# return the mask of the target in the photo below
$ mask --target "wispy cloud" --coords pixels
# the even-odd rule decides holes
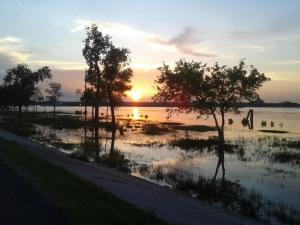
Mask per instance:
[[[54,60],[30,60],[26,62],[37,66],[40,66],[47,65],[56,69],[65,70],[83,70],[86,68],[86,64],[82,62],[63,61]]]
[[[208,57],[212,57],[216,56],[216,54],[209,52],[206,48],[204,44],[204,39],[200,37],[196,29],[189,27],[186,28],[180,33],[174,37],[170,38],[155,34],[143,31],[130,26],[118,23],[97,23],[97,24],[103,32],[115,37],[127,39],[131,39],[133,41],[138,41],[144,44],[147,44],[158,49],[159,50],[169,52],[180,52],[186,54],[195,56]],[[85,27],[90,25],[94,21],[76,20],[76,26],[72,30],[72,32],[76,32],[84,30]]]
[[[5,55],[15,61],[19,62],[27,60],[32,54],[31,52],[27,51],[24,45],[22,40],[18,38],[7,36],[9,37],[0,38],[0,54]]]
[[[266,62],[266,64],[277,65],[300,65],[300,60],[280,60],[278,61],[270,61]]]

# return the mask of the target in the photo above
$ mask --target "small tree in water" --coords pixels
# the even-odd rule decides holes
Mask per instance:
[[[62,94],[61,89],[62,85],[60,83],[52,82],[50,83],[49,84],[49,88],[46,89],[47,96],[46,97],[53,106],[54,108],[54,115],[56,111],[57,100],[58,102],[59,98],[63,96],[63,92]]]
[[[156,81],[158,93],[152,98],[156,101],[169,103],[176,108],[168,108],[169,112],[190,112],[194,111],[198,113],[200,118],[204,115],[212,115],[218,132],[219,148],[223,150],[224,140],[225,113],[229,112],[237,112],[240,106],[243,101],[256,101],[259,97],[257,92],[264,82],[270,80],[264,74],[259,72],[254,66],[246,67],[244,60],[241,60],[239,64],[231,68],[226,66],[220,66],[217,62],[213,67],[208,67],[200,62],[180,60],[175,65],[174,71],[169,66],[165,64],[159,68],[160,74]],[[224,151],[218,151],[219,159],[216,174],[221,163],[223,168],[223,179],[225,174],[224,163]]]

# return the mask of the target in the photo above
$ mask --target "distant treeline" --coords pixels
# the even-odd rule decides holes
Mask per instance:
[[[260,102],[246,103],[242,103],[241,102],[240,107],[296,107],[294,108],[300,107],[299,103],[290,102],[288,101],[284,101],[286,102],[272,103]],[[134,107],[132,106],[139,107],[173,107],[171,106],[175,107],[179,104],[177,103],[171,103],[153,102],[124,102],[120,103],[120,106],[127,107]],[[83,104],[80,102],[69,102],[65,101],[67,102],[61,102],[57,104],[60,106],[80,106]],[[38,103],[36,104],[45,105],[51,105],[50,103],[46,102],[42,103]],[[101,101],[100,106],[106,106],[108,105]]]

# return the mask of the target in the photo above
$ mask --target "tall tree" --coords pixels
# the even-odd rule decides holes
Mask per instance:
[[[111,44],[110,37],[101,33],[98,29],[97,24],[92,24],[91,26],[86,28],[86,32],[87,36],[84,41],[85,45],[82,51],[84,57],[89,68],[88,69],[87,74],[85,79],[95,90],[95,120],[98,124],[99,118],[99,106],[101,99],[101,90],[104,86],[103,79],[104,69],[103,60],[105,57]]]
[[[132,69],[128,67],[129,65],[129,50],[125,48],[117,48],[111,44],[111,45],[104,60],[104,78],[107,97],[110,108],[111,113],[112,131],[112,140],[116,139],[115,138],[116,128],[115,111],[115,107],[119,105],[122,101],[125,96],[126,98],[126,91],[130,90],[133,87],[130,85],[132,74],[133,76]],[[111,152],[114,148],[114,140],[111,143]]]
[[[63,95],[63,92],[62,94],[61,89],[62,85],[59,83],[55,82],[51,82],[50,84],[49,82],[49,88],[48,88],[45,90],[47,94],[46,98],[51,102],[54,108],[54,113],[55,115],[57,102]]]
[[[34,94],[36,89],[36,85],[40,82],[46,79],[51,79],[52,77],[51,70],[46,66],[41,68],[34,72],[30,70],[26,64],[19,64],[15,67],[7,70],[7,75],[3,78],[4,82],[3,86],[5,87],[9,94],[10,102],[13,106],[17,106],[20,114],[22,111],[22,106],[29,106],[31,102],[31,99]]]

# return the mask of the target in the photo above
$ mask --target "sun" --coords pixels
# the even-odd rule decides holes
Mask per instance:
[[[140,100],[141,96],[141,91],[137,90],[131,90],[129,94],[133,101],[137,101]]]

